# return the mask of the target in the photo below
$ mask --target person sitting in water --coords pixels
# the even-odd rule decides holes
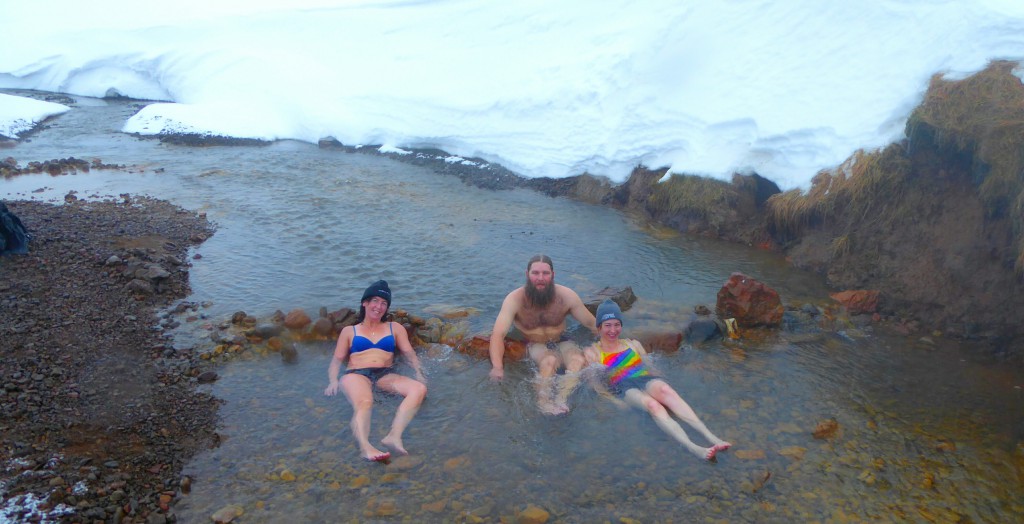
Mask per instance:
[[[418,358],[410,343],[406,329],[399,323],[386,321],[385,316],[391,304],[392,294],[386,281],[379,280],[367,288],[363,294],[357,325],[344,327],[339,335],[333,357],[328,369],[329,383],[324,395],[332,396],[342,389],[354,409],[351,425],[352,431],[365,459],[371,461],[387,461],[391,452],[382,451],[370,444],[369,438],[374,387],[384,391],[396,393],[404,397],[396,412],[390,431],[380,442],[398,454],[408,454],[402,442],[403,432],[417,412],[425,397],[427,389]],[[416,380],[398,374],[395,369],[395,350],[400,351],[416,373]],[[339,381],[339,371],[347,357],[348,361],[347,370]]]
[[[662,430],[697,456],[710,461],[721,451],[729,449],[731,445],[713,434],[698,417],[693,410],[672,387],[652,374],[652,370],[644,360],[648,354],[638,340],[619,339],[622,332],[622,315],[620,307],[611,300],[606,300],[598,307],[596,319],[600,340],[583,351],[589,363],[602,365],[606,373],[606,387],[614,396],[607,395],[621,405],[630,405],[647,411]],[[702,447],[692,442],[684,430],[672,417],[670,412],[697,430],[711,443],[710,447]],[[602,393],[603,386],[596,380],[595,387]]]
[[[501,379],[504,373],[504,337],[514,325],[526,341],[529,355],[538,367],[537,388],[538,407],[543,413],[555,415],[567,413],[569,409],[567,399],[578,382],[577,374],[586,363],[578,345],[564,334],[566,327],[566,319],[570,314],[583,325],[589,328],[594,322],[594,318],[575,291],[567,287],[555,284],[552,258],[545,255],[537,255],[528,260],[525,284],[509,293],[504,300],[493,327],[489,343],[489,354],[492,365],[490,378]],[[556,371],[564,365],[567,373],[560,380],[556,380]]]

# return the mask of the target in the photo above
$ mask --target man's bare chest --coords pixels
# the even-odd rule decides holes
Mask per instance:
[[[517,320],[521,328],[528,330],[549,327],[558,327],[563,324],[568,313],[567,309],[561,303],[555,303],[543,308],[523,308],[517,316]]]

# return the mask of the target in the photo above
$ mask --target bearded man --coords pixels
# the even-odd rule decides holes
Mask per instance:
[[[492,379],[501,379],[504,374],[503,356],[505,351],[504,338],[514,324],[526,342],[529,355],[538,366],[537,391],[538,408],[548,414],[562,414],[569,411],[567,400],[570,393],[578,382],[578,373],[586,363],[578,344],[565,336],[566,318],[570,314],[579,322],[593,331],[596,321],[577,294],[567,287],[554,283],[553,261],[547,255],[536,255],[528,261],[525,284],[509,293],[504,300],[490,336],[489,352],[492,368],[490,375]],[[567,373],[558,381],[556,374],[559,368],[564,365]]]

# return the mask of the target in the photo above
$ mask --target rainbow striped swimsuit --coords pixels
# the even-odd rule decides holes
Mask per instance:
[[[606,353],[600,350],[600,358],[608,374],[610,386],[615,386],[624,380],[650,375],[649,374],[639,355],[632,348],[627,346],[627,348],[621,351],[613,353]]]

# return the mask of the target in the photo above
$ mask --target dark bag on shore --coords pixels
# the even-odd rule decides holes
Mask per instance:
[[[0,201],[0,255],[11,254],[24,254],[28,252],[28,242],[31,237],[19,218],[9,211],[4,203]]]

